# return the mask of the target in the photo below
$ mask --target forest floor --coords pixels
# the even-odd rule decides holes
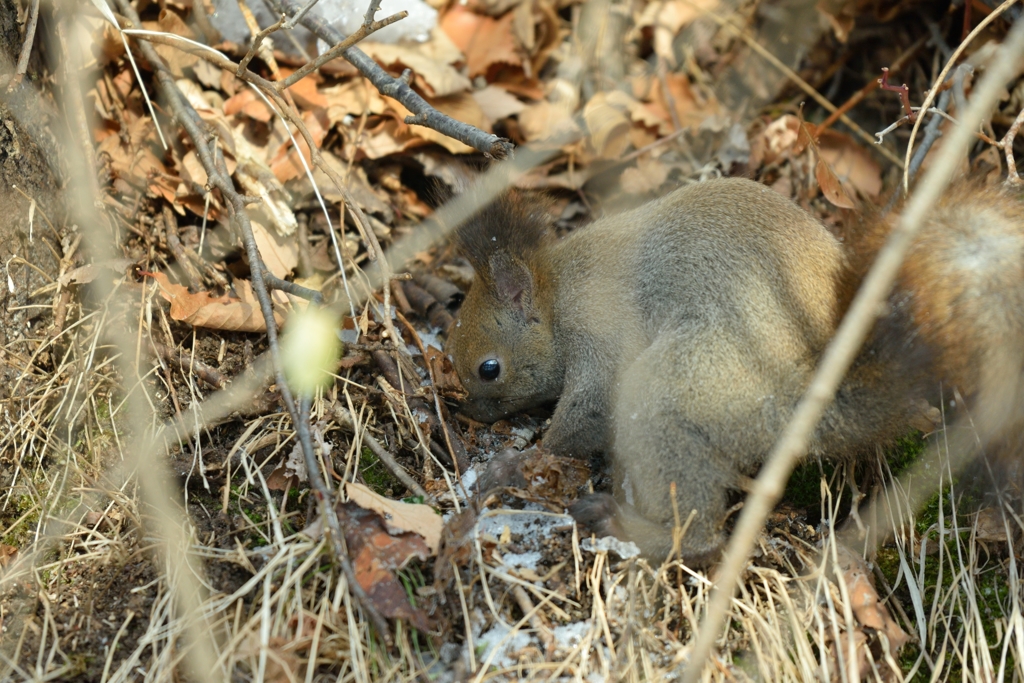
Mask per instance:
[[[529,486],[475,497],[473,483],[497,453],[542,442],[551,412],[539,409],[485,426],[457,413],[463,390],[444,352],[444,338],[473,279],[473,269],[438,234],[468,207],[464,189],[483,177],[543,195],[559,235],[692,182],[723,176],[749,177],[794,200],[840,235],[853,209],[887,204],[907,174],[928,167],[1021,10],[1012,3],[833,0],[479,0],[384,4],[377,21],[406,6],[412,26],[404,42],[376,42],[359,12],[331,36],[361,31],[362,63],[349,52],[277,89],[317,53],[309,30],[275,31],[252,51],[246,21],[265,27],[278,19],[260,0],[99,0],[72,17],[68,6],[4,0],[0,165],[6,185],[0,239],[6,281],[0,354],[0,681],[298,681],[673,680],[684,675],[715,577],[673,558],[658,567],[633,555],[628,545],[587,538],[565,511],[582,490],[610,488],[605,465],[537,454],[525,463]],[[994,493],[978,467],[959,475],[937,460],[935,491],[922,510],[910,506],[899,475],[942,443],[942,413],[932,405],[904,441],[856,467],[809,460],[798,468],[758,540],[702,681],[1024,680],[1020,491]],[[1024,95],[1021,67],[959,170],[987,183],[1003,184]],[[328,368],[306,405],[279,379],[324,357]],[[947,65],[949,77],[908,154],[912,114]],[[883,498],[895,534],[875,539],[878,520],[851,513]],[[330,344],[305,312],[311,292],[328,302]],[[336,499],[337,535],[318,504],[324,494]],[[340,4],[323,0],[305,19],[339,11]],[[16,64],[27,35],[32,49],[23,69]],[[452,119],[475,128],[453,137]]]

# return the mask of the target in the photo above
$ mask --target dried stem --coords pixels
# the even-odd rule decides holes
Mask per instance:
[[[489,157],[503,159],[511,155],[513,150],[512,144],[507,140],[485,132],[471,125],[457,121],[436,110],[406,83],[389,75],[372,59],[356,47],[351,47],[341,51],[341,55],[354,66],[384,95],[397,100],[413,114],[404,121],[410,125],[423,125],[464,143]],[[344,41],[344,37],[314,10],[301,18],[300,23],[328,44],[336,45]],[[302,8],[298,0],[267,0],[269,5],[276,11],[294,15]]]
[[[257,33],[253,39],[252,43],[243,59],[238,64],[235,75],[240,76],[247,69],[248,65],[257,53],[264,39],[270,34],[282,27],[286,21],[283,15],[278,21]]]
[[[1017,188],[1024,184],[1017,172],[1013,150],[1013,146],[1014,140],[1020,128],[1024,122],[1024,109],[1022,109],[1005,135],[1003,139],[999,143],[1003,151],[1006,158],[1008,174],[1005,183],[1007,187]]]
[[[25,37],[21,52],[16,67],[16,79],[20,79],[27,71],[28,63],[34,42],[39,12],[40,0],[33,0],[30,7],[28,20],[25,31]]]
[[[929,109],[943,86],[947,75],[961,55],[975,38],[993,21],[1019,0],[1006,0],[995,9],[979,23],[954,51],[943,68],[922,104],[921,109]],[[904,165],[903,189],[905,194],[909,192],[909,177],[910,163],[914,144],[919,129],[921,125],[922,117],[918,117],[914,124],[907,146]]]
[[[154,70],[157,85],[174,118],[183,128],[192,141],[199,159],[207,173],[210,185],[220,190],[227,202],[227,207],[233,223],[239,230],[250,266],[253,287],[266,323],[267,337],[281,398],[290,415],[307,464],[316,462],[308,421],[308,402],[304,415],[302,409],[303,401],[295,403],[284,374],[278,338],[266,276],[267,272],[254,237],[251,224],[245,209],[247,198],[239,194],[219,161],[217,148],[211,149],[203,132],[201,119],[177,87],[173,77],[153,47],[146,40],[138,43],[139,48]],[[315,467],[310,467],[309,476],[329,530],[334,557],[348,580],[350,590],[372,622],[379,635],[390,645],[391,637],[386,621],[366,597],[365,593],[354,579],[354,571],[344,550],[344,539],[333,503],[333,497]],[[140,25],[140,19],[127,0],[116,0],[123,15],[136,25]],[[307,141],[312,152],[316,149],[310,137]]]

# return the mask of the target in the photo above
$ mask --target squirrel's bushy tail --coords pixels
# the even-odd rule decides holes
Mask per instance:
[[[998,189],[967,183],[948,193],[930,214],[906,258],[883,315],[843,383],[818,432],[823,450],[843,452],[904,435],[915,397],[935,402],[960,396],[967,400],[966,412],[958,411],[973,426],[981,444],[1000,444],[1000,457],[1020,457],[1021,432],[1024,427],[1024,200]],[[897,211],[884,218],[867,216],[846,235],[848,262],[847,281],[842,284],[844,309],[899,216]]]

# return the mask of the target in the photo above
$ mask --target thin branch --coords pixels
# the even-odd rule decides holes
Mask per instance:
[[[788,477],[797,461],[806,451],[812,433],[875,321],[915,235],[926,215],[949,183],[952,168],[964,154],[976,128],[995,104],[1006,82],[1014,75],[1017,62],[1024,50],[1024,21],[1019,21],[1013,28],[1000,48],[958,127],[954,128],[907,205],[898,225],[879,254],[828,348],[812,381],[754,484],[715,577],[716,586],[683,677],[683,683],[696,683],[726,620],[740,574],[746,565],[750,550],[770,511],[782,494]]]
[[[838,109],[809,83],[781,61],[773,54],[758,42],[742,27],[737,25],[732,18],[722,16],[712,10],[696,6],[694,0],[683,0],[686,4],[699,11],[701,15],[709,17],[721,27],[726,28],[742,40],[755,52],[799,87],[821,106],[831,113],[836,113]],[[855,122],[844,114],[837,114],[840,121],[850,128],[861,139],[869,143],[873,141],[872,137]],[[897,157],[889,150],[885,148],[879,148],[879,152],[893,163],[902,168],[904,162]]]
[[[295,27],[309,11],[311,9],[320,1],[318,0],[308,0],[306,4],[286,23],[286,28],[290,30],[295,28]],[[371,6],[375,5],[379,9],[380,0],[375,0],[371,4]]]
[[[947,75],[961,55],[975,38],[994,20],[1019,0],[1006,0],[981,21],[961,43],[949,58],[946,64],[936,79],[936,85],[932,87],[921,106],[922,109],[930,108],[935,99],[945,82]],[[909,169],[914,143],[921,124],[921,116],[914,123],[907,146],[904,164],[903,190],[905,194],[909,192]]]
[[[430,498],[426,492],[405,470],[383,446],[379,441],[364,429],[360,430],[350,411],[338,402],[334,402],[331,406],[334,412],[335,420],[344,428],[358,435],[361,433],[361,439],[387,468],[408,490],[425,499]]]
[[[137,45],[154,69],[156,83],[174,118],[183,128],[192,141],[200,161],[207,173],[209,184],[219,190],[227,201],[226,205],[232,221],[239,230],[250,265],[252,284],[265,320],[268,344],[282,401],[289,413],[307,463],[316,463],[308,421],[308,398],[295,402],[285,377],[271,300],[265,275],[266,269],[254,237],[251,224],[245,209],[247,199],[236,191],[216,148],[211,149],[204,134],[200,117],[180,91],[165,64],[148,41],[139,41]],[[334,558],[346,576],[351,592],[370,619],[381,638],[390,645],[392,640],[388,624],[355,580],[354,571],[344,549],[344,536],[341,532],[331,492],[319,477],[319,470],[311,466],[309,476],[330,532]],[[116,0],[123,14],[135,25],[140,25],[139,17],[127,0]],[[316,149],[310,138],[307,142],[312,152]]]
[[[30,57],[35,36],[39,12],[40,0],[32,0],[26,30],[25,38],[17,64],[16,71],[16,79],[20,79],[27,71],[28,62]]]
[[[278,21],[257,33],[253,39],[251,44],[246,54],[238,64],[235,75],[240,76],[247,69],[248,65],[257,53],[265,38],[270,34],[276,31],[284,25],[285,21],[285,17],[281,16]]]
[[[379,21],[372,22],[368,25],[364,24],[354,33],[307,64],[277,84],[279,91],[289,87],[320,67],[338,57],[345,51],[371,34],[408,16],[408,12],[404,10]]]
[[[1007,187],[1012,187],[1017,188],[1024,184],[1017,171],[1014,157],[1013,148],[1014,140],[1024,122],[1024,109],[1022,109],[1000,143],[1006,158],[1008,175],[1005,183]]]
[[[407,84],[391,76],[372,59],[356,47],[351,47],[341,51],[341,55],[354,66],[384,95],[397,100],[412,113],[405,121],[408,125],[423,125],[464,143],[489,157],[504,159],[512,154],[513,146],[508,140],[485,132],[471,125],[457,121],[439,112]],[[300,23],[328,44],[337,45],[345,38],[317,12],[313,11],[302,17]],[[293,15],[302,9],[298,0],[266,0],[275,11]]]
[[[873,79],[865,85],[827,117],[817,128],[819,132],[830,127],[843,115],[859,103],[869,94],[880,87],[878,79]],[[927,36],[922,36],[893,61],[889,67],[889,71],[899,71],[911,58],[915,57],[920,48],[924,46],[928,39]]]
[[[325,522],[333,554],[341,567],[351,593],[357,600],[368,616],[378,634],[390,646],[393,642],[387,622],[370,600],[362,587],[358,582],[353,568],[349,560],[345,536],[340,523],[331,490],[322,477],[319,463],[315,454],[310,433],[308,429],[298,434],[301,444],[310,484],[318,500],[321,514]],[[305,424],[309,424],[310,397],[304,394],[299,397],[299,417]]]

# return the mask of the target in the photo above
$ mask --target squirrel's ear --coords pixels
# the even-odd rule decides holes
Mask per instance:
[[[534,309],[534,275],[528,266],[523,262],[513,257],[509,253],[502,251],[492,255],[489,260],[490,279],[493,283],[494,292],[500,302],[519,311],[527,322],[536,318],[536,313]]]

